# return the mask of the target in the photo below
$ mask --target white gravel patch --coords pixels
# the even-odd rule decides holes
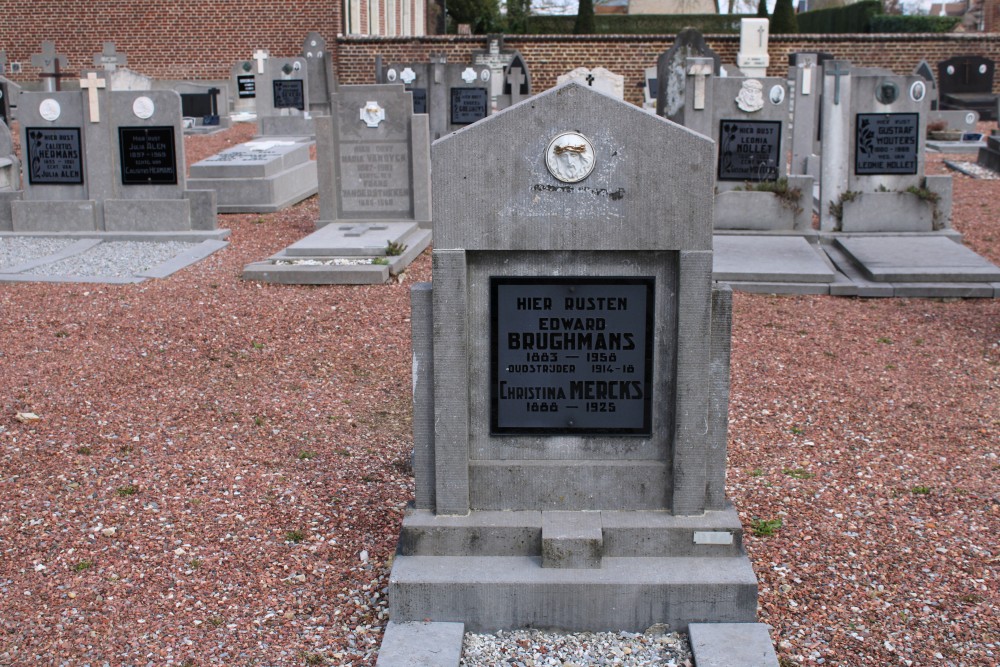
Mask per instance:
[[[194,247],[197,243],[171,242],[144,242],[121,241],[102,243],[83,253],[25,271],[26,275],[80,276],[93,277],[123,277],[137,274],[157,266],[179,254]]]
[[[0,272],[4,272],[6,269],[56,253],[76,242],[79,239],[57,238],[0,237]]]
[[[628,667],[650,666],[669,667],[690,667],[693,663],[687,636],[680,633],[667,634],[615,632],[560,634],[529,630],[522,630],[489,634],[466,634],[463,645],[463,656],[460,664],[464,667],[491,667],[499,665],[514,667],[579,667],[601,665]]]

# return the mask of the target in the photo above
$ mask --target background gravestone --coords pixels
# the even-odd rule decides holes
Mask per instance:
[[[315,134],[314,120],[309,112],[310,105],[307,60],[303,57],[289,58],[269,57],[266,63],[266,76],[257,89],[256,110],[260,136],[311,136]]]
[[[303,43],[301,55],[305,58],[307,71],[309,110],[311,115],[325,115],[330,113],[330,96],[336,89],[336,83],[331,55],[327,47],[326,42],[322,35],[317,32],[309,32]]]
[[[380,81],[391,84],[401,82],[412,95],[414,113],[425,113],[429,115],[429,124],[432,141],[488,116],[491,112],[490,96],[492,76],[491,68],[484,66],[473,66],[455,63],[447,63],[443,57],[433,57],[430,63],[391,64],[382,68]]]
[[[557,85],[570,81],[574,81],[620,100],[624,100],[624,77],[614,73],[602,67],[596,67],[592,69],[580,67],[557,77]]]
[[[11,231],[122,231],[161,232],[196,231],[215,232],[215,192],[186,190],[179,96],[171,91],[126,92],[108,91],[105,80],[93,75],[80,81],[85,90],[53,93],[23,92],[19,109],[20,131],[25,163],[24,188],[21,198],[10,202]]]
[[[431,239],[428,116],[413,113],[411,95],[400,85],[376,85],[340,86],[332,101],[332,115],[316,118],[317,140],[316,144],[320,213],[317,231],[266,260],[245,266],[243,278],[272,282],[321,284],[344,283],[381,283],[400,272],[429,245]]]
[[[823,144],[820,204],[821,230],[846,232],[931,231],[950,227],[951,176],[926,176],[924,172],[925,126],[929,105],[926,84],[922,77],[851,69],[846,61],[830,61],[825,68],[823,103]]]
[[[389,637],[398,623],[414,620],[462,622],[471,631],[550,626],[566,630],[644,630],[658,622],[680,631],[701,620],[753,623],[756,583],[743,549],[738,519],[724,497],[729,325],[729,291],[712,289],[711,219],[714,155],[710,140],[576,83],[567,83],[434,144],[433,162],[435,229],[433,284],[413,289],[415,507],[407,511],[391,576]]]
[[[181,96],[182,108],[182,115],[186,120],[185,133],[192,134],[203,134],[210,133],[231,127],[232,121],[229,115],[229,104],[228,91],[225,86],[219,87],[214,85],[183,81],[173,84],[172,88]]]
[[[790,105],[792,109],[791,148],[791,160],[789,164],[789,173],[793,175],[810,175],[817,183],[819,174],[819,143],[820,77],[821,71],[815,54],[797,53],[789,57],[788,79],[790,83]]]
[[[944,110],[975,110],[983,120],[997,120],[997,96],[992,92],[995,67],[994,61],[982,56],[957,56],[938,63],[938,75],[939,109]]]
[[[230,96],[233,101],[232,110],[236,114],[256,112],[256,104],[258,77],[263,78],[262,74],[258,76],[256,63],[252,60],[242,60],[235,63],[231,69],[230,78]]]
[[[700,32],[692,28],[684,28],[675,38],[673,45],[657,59],[657,82],[656,114],[677,122],[683,122],[682,114],[684,110],[687,69],[687,59],[693,57],[711,58],[713,62],[712,73],[718,77],[721,66],[721,59],[707,44]]]

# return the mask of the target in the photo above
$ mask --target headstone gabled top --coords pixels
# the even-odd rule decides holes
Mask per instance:
[[[915,67],[913,73],[918,76],[922,77],[926,83],[928,90],[928,95],[932,110],[937,109],[938,105],[938,99],[939,95],[936,76],[932,67],[926,60],[921,60],[919,64]]]
[[[714,63],[713,71],[716,76],[720,73],[721,59],[707,44],[700,32],[692,28],[687,28],[678,33],[672,46],[657,59],[657,72],[658,88],[656,110],[657,115],[678,121],[683,110],[685,100],[686,62],[688,57],[705,57],[712,58]]]

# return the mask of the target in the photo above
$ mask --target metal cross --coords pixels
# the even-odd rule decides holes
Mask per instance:
[[[593,82],[595,81],[595,78],[592,73],[588,73],[588,74],[585,79],[587,81],[588,85],[589,86],[593,86]]]
[[[253,53],[252,57],[257,63],[257,74],[264,74],[264,63],[269,58],[269,54],[266,50],[258,49]]]
[[[123,66],[127,64],[127,55],[117,52],[114,42],[104,42],[102,53],[94,55],[93,60],[94,67],[100,67],[107,71],[113,71],[119,66]]]
[[[45,80],[46,91],[51,92],[60,90],[59,79],[71,75],[60,73],[60,67],[64,68],[69,64],[65,55],[56,53],[54,41],[42,41],[42,53],[31,55],[31,64],[43,70],[38,77]]]
[[[835,84],[833,104],[838,106],[840,102],[840,77],[846,75],[850,74],[850,69],[841,69],[841,66],[845,63],[842,61],[834,60],[829,62],[830,68],[824,67],[824,74],[827,76],[835,76]]]
[[[97,78],[97,74],[93,72],[88,72],[86,78],[80,80],[80,89],[88,91],[90,118],[92,123],[100,123],[99,106],[99,94],[98,89],[102,89],[106,87],[106,80],[102,78]]]

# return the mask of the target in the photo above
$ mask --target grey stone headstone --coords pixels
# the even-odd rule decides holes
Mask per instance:
[[[656,107],[656,114],[678,122],[682,122],[681,116],[685,102],[686,60],[691,57],[705,57],[713,59],[713,74],[718,75],[720,71],[721,59],[707,44],[700,32],[692,28],[686,28],[676,35],[673,45],[657,59],[657,75],[658,89]]]
[[[490,66],[449,63],[442,57],[434,57],[430,63],[398,63],[384,66],[382,80],[389,84],[402,84],[412,93],[415,112],[428,113],[431,140],[435,140],[486,116],[492,112],[491,94],[494,77]]]
[[[309,85],[307,61],[304,57],[288,58],[268,57],[266,64],[266,76],[262,81],[258,79],[256,102],[256,109],[260,136],[312,136],[315,132],[313,120],[310,111]]]
[[[921,60],[912,73],[923,78],[927,85],[928,89],[928,95],[930,99],[931,110],[937,110],[939,101],[939,93],[935,73],[931,65],[925,60]]]
[[[939,108],[947,110],[952,109],[969,109],[977,111],[983,120],[996,120],[998,96],[992,92],[995,69],[994,61],[983,56],[975,55],[953,57],[938,63]]]
[[[230,98],[233,102],[231,110],[235,113],[254,113],[257,107],[258,83],[262,82],[264,76],[257,74],[256,66],[253,60],[238,60],[232,67],[230,74]]]
[[[327,46],[325,38],[319,32],[309,32],[303,42],[301,54],[305,59],[307,65],[309,93],[309,111],[315,115],[326,114],[330,113],[330,96],[336,89],[336,83],[333,69],[332,56]]]

